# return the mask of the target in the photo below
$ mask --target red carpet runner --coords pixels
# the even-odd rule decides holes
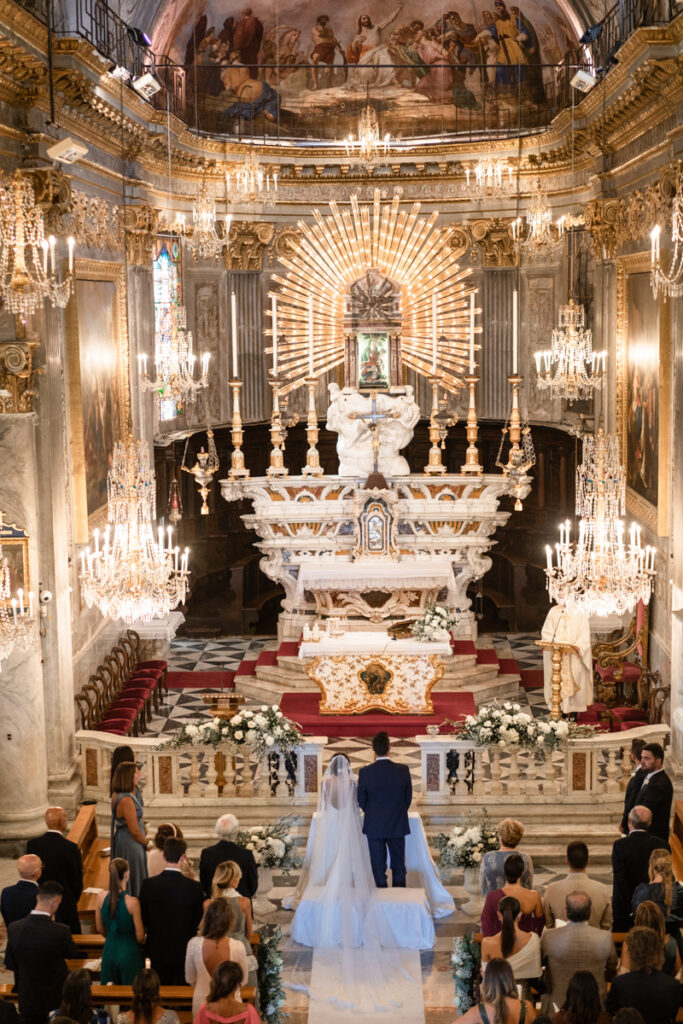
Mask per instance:
[[[373,711],[362,714],[336,715],[322,715],[318,714],[319,695],[312,693],[290,693],[283,694],[280,706],[283,713],[301,726],[305,734],[313,735],[327,735],[336,737],[355,736],[371,736],[382,730],[395,737],[412,736],[425,733],[426,725],[441,724],[446,718],[457,719],[476,712],[473,694],[469,692],[438,692],[432,694],[434,715],[395,715],[380,711]]]

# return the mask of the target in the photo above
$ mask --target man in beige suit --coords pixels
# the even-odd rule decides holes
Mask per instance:
[[[617,958],[611,934],[589,925],[591,910],[591,898],[585,892],[575,891],[566,896],[566,926],[545,930],[541,940],[542,955],[546,965],[547,992],[543,999],[543,1011],[550,1014],[563,1006],[569,981],[578,970],[590,971],[597,980],[603,1007],[606,995],[605,972],[611,977],[616,972]]]
[[[566,878],[549,884],[546,888],[543,903],[547,928],[554,928],[556,920],[566,920],[566,896],[578,890],[584,892],[591,898],[591,911],[589,926],[611,931],[612,923],[611,892],[608,886],[589,877],[586,871],[589,857],[587,845],[581,841],[572,841],[567,848],[567,863],[570,871]]]

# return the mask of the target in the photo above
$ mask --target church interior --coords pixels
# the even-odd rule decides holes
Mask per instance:
[[[247,1022],[328,1024],[354,1017],[437,1024],[470,1018],[488,991],[479,979],[485,887],[478,865],[499,848],[533,857],[532,889],[543,895],[566,874],[568,843],[586,843],[590,875],[610,893],[612,937],[622,962],[636,910],[617,908],[616,850],[634,807],[652,807],[651,833],[664,839],[675,889],[683,871],[683,546],[683,190],[683,4],[676,0],[526,0],[526,5],[350,0],[336,9],[290,0],[234,6],[206,0],[0,0],[0,888],[65,881],[25,866],[33,843],[54,831],[76,844],[84,877],[72,905],[76,950],[65,965],[92,973],[92,1006],[140,1024],[131,980],[108,993],[101,906],[118,856],[128,862],[127,893],[136,898],[161,824],[186,843],[183,872],[217,895],[198,873],[222,815],[235,815],[232,839],[258,867],[258,887],[248,892],[256,937],[248,943]],[[356,1004],[316,941],[299,941],[318,910],[310,884],[326,797],[345,757],[354,779],[382,756],[372,738],[388,733],[391,760],[408,767],[413,796],[405,839],[407,887],[378,885],[370,901],[384,956],[412,982],[391,1008]],[[3,902],[0,1009],[40,1024],[47,1014],[26,1008]],[[114,768],[137,764],[130,857],[120,850]],[[524,985],[529,1011],[566,1024],[577,1021],[552,994],[543,935],[545,989]],[[159,997],[184,1023],[198,1019],[196,987],[185,974]],[[604,1024],[616,1012],[620,975],[598,979]],[[662,765],[674,792],[660,818],[650,797]],[[138,953],[155,968],[148,930]],[[508,845],[505,821],[524,827]],[[55,921],[66,923],[67,885]]]

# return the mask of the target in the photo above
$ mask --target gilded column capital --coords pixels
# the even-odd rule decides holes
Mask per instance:
[[[271,243],[274,233],[274,227],[273,223],[233,221],[230,226],[229,239],[229,244],[225,251],[225,265],[228,270],[262,270],[264,256],[267,246]]]
[[[486,268],[513,267],[517,266],[519,262],[519,256],[514,243],[511,230],[512,219],[508,218],[491,218],[472,221],[469,226],[472,240],[477,243],[481,254],[482,266]]]
[[[145,266],[151,265],[159,225],[160,211],[146,204],[125,207],[124,226],[126,242],[126,253],[129,264]]]

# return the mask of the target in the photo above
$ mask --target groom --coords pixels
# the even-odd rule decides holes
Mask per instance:
[[[378,888],[386,888],[387,846],[389,851],[393,887],[406,887],[405,836],[410,832],[408,811],[413,797],[409,766],[396,763],[389,759],[390,741],[387,732],[379,732],[373,739],[372,744],[375,755],[375,762],[360,769],[358,777],[358,804],[364,812],[363,831],[367,838],[373,875]]]

